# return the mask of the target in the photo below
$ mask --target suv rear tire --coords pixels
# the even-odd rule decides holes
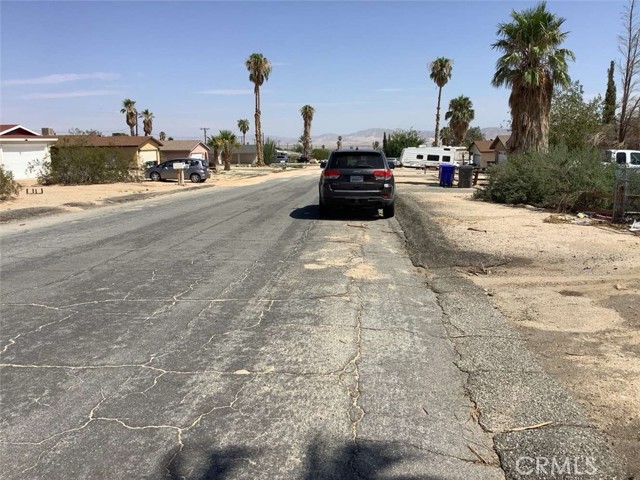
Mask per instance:
[[[383,218],[390,218],[394,217],[395,213],[395,205],[393,204],[388,206],[383,207]]]

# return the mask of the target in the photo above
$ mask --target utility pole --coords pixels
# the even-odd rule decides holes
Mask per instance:
[[[204,143],[206,146],[207,142],[207,130],[211,129],[208,127],[201,127],[200,129],[204,131]]]

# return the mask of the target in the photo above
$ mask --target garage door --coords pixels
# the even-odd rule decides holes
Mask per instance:
[[[9,171],[12,172],[14,179],[21,179],[34,177],[34,174],[28,174],[27,171],[28,164],[41,156],[41,152],[36,152],[17,146],[2,146],[2,163],[4,168]]]
[[[204,159],[204,153],[193,153],[189,156],[192,158],[200,159]]]
[[[157,162],[157,158],[156,151],[150,150],[142,150],[144,151],[140,151],[140,160],[142,165],[145,165],[146,162]]]

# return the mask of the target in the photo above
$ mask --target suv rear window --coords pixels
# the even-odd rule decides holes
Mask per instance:
[[[329,168],[336,169],[366,168],[375,169],[381,169],[385,168],[382,156],[374,153],[360,153],[351,151],[349,152],[337,152],[332,155]]]

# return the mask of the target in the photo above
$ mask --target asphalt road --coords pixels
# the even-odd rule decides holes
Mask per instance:
[[[0,332],[1,428],[0,477],[6,479],[315,478],[504,479],[491,437],[478,425],[475,407],[466,390],[466,374],[455,365],[459,356],[445,329],[443,309],[408,256],[405,241],[396,219],[353,213],[322,220],[317,218],[316,176],[276,179],[254,186],[209,189],[11,225],[1,233],[2,328]]]

